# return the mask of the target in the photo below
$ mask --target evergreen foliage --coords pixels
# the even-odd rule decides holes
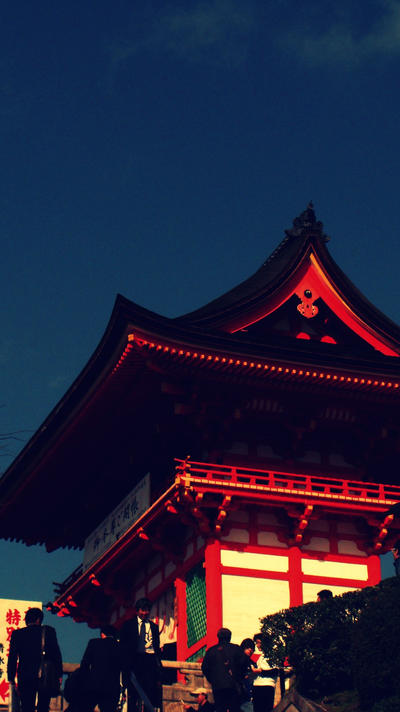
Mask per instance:
[[[400,611],[399,607],[400,579],[394,578],[383,581],[377,586],[343,594],[319,603],[314,602],[278,612],[262,619],[262,632],[266,634],[265,653],[271,665],[283,667],[286,661],[292,666],[296,677],[296,687],[302,695],[316,699],[337,692],[355,687],[358,691],[362,708],[371,711],[375,703],[383,704],[386,699],[400,694]],[[388,707],[377,707],[373,712],[391,712],[394,702],[387,700]]]
[[[354,680],[355,685],[359,692],[361,707],[368,710],[375,703],[379,703],[373,712],[388,712],[395,709],[399,712],[400,704],[400,578],[393,578],[376,587],[375,594],[363,611],[355,628],[352,649]]]

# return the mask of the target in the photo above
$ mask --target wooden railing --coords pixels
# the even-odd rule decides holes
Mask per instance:
[[[181,484],[194,485],[198,490],[203,486],[214,491],[241,490],[265,495],[266,492],[304,496],[357,502],[382,504],[389,507],[400,501],[400,486],[327,477],[318,475],[296,474],[272,470],[264,470],[207,463],[177,459],[177,478]]]

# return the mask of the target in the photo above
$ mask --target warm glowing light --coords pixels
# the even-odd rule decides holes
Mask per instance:
[[[299,332],[296,336],[297,339],[310,340],[310,335],[304,332]]]
[[[349,376],[337,375],[329,373],[319,372],[287,367],[276,365],[271,366],[267,364],[245,360],[230,358],[223,356],[192,352],[183,348],[178,349],[165,345],[159,343],[151,342],[143,338],[136,336],[132,333],[127,335],[128,343],[114,367],[112,373],[115,373],[123,363],[135,344],[141,348],[145,347],[166,353],[176,354],[188,358],[207,360],[207,362],[221,363],[249,368],[254,368],[267,370],[281,374],[287,374],[330,380],[337,381],[338,379],[342,383],[365,385],[376,387],[399,389],[399,383],[389,382]],[[333,339],[328,334],[320,339],[327,343],[335,343]],[[300,338],[311,339],[310,335],[300,331],[296,338]]]
[[[94,573],[93,573],[89,575],[89,579],[91,584],[97,587],[100,587],[101,585],[101,584],[96,577]]]

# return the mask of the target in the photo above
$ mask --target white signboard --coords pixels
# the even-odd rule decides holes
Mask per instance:
[[[83,561],[83,569],[84,571],[98,558],[118,540],[121,536],[150,506],[150,475],[149,472],[125,498],[89,536],[85,541]]]
[[[7,680],[7,663],[10,645],[11,635],[14,630],[25,626],[24,618],[27,610],[34,607],[42,609],[42,602],[7,599],[0,599],[0,705],[7,704],[8,700],[9,688]]]

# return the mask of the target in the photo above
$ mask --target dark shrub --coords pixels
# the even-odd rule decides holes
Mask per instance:
[[[400,638],[400,580],[395,578],[386,580],[377,586],[343,594],[321,603],[311,603],[281,611],[262,620],[262,631],[269,634],[265,652],[270,664],[282,667],[286,658],[293,667],[296,678],[296,687],[301,694],[313,699],[354,687],[353,674],[357,689],[365,709],[370,709],[374,703],[383,698],[400,693],[399,672],[400,654],[397,649]],[[391,625],[395,617],[398,623]]]
[[[396,699],[396,695],[400,695],[400,581],[397,577],[384,581],[374,589],[374,595],[369,597],[368,603],[354,628],[352,649],[354,680],[355,685],[358,691],[362,708],[368,710],[377,702],[382,705],[387,704],[382,710],[392,710],[394,702],[385,701],[385,698]],[[400,712],[400,705],[395,709]],[[382,709],[378,705],[377,710]]]
[[[374,704],[373,708],[372,708],[371,712],[399,712],[400,708],[400,696],[392,696],[392,697],[384,699]]]

